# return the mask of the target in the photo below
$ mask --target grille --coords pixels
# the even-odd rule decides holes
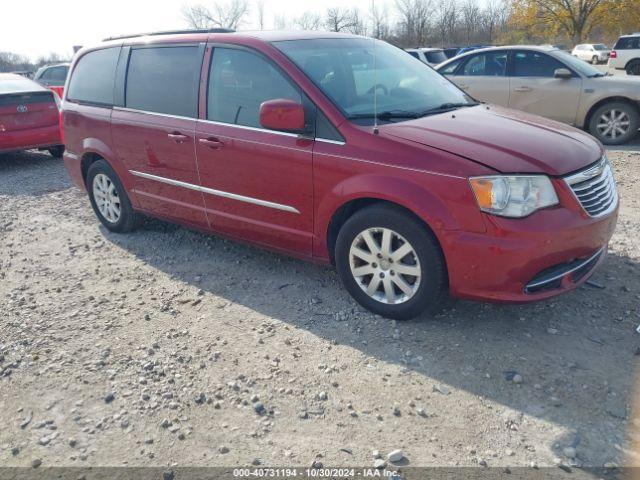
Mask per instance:
[[[570,176],[565,177],[565,181],[570,187],[583,208],[590,216],[596,217],[605,215],[609,213],[617,206],[618,196],[612,170],[606,156],[597,164]]]

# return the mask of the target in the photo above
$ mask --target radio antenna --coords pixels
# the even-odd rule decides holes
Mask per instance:
[[[374,127],[373,132],[375,135],[379,135],[378,122],[377,94],[378,89],[377,76],[377,57],[376,46],[377,40],[374,36],[378,34],[378,32],[374,32],[373,45],[374,67]],[[375,0],[372,0],[372,5],[375,13]]]

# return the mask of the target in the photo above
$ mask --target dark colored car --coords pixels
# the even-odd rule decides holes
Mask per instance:
[[[97,217],[112,232],[130,231],[143,213],[322,263],[334,263],[348,292],[365,307],[383,316],[404,319],[436,307],[447,293],[456,297],[505,302],[523,302],[543,299],[574,289],[588,278],[603,259],[617,220],[618,198],[610,166],[601,145],[589,135],[563,124],[499,107],[480,105],[429,67],[389,44],[346,34],[292,32],[200,33],[123,38],[80,51],[74,61],[63,100],[63,123],[67,148],[65,163],[76,184],[86,190]]]
[[[0,74],[0,153],[10,151],[23,150],[36,148],[49,151],[53,156],[61,156],[64,149],[61,138],[59,120],[59,100],[56,94],[33,81],[16,74]]]
[[[63,87],[65,84],[70,65],[67,63],[62,64],[50,65],[42,67],[36,71],[33,79],[44,86],[51,87]]]
[[[62,64],[43,66],[35,73],[34,80],[54,91],[61,99],[64,94],[64,87],[70,66],[67,62]]]

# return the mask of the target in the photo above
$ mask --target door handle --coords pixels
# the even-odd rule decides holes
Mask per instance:
[[[517,92],[531,92],[533,89],[530,87],[524,86],[520,86],[522,87],[516,87],[514,90]]]
[[[175,132],[167,134],[168,138],[177,143],[183,143],[188,140],[189,136],[179,133],[181,132]]]
[[[217,139],[212,137],[208,138],[201,138],[199,139],[199,143],[212,149],[219,149],[223,147],[224,147],[224,143]]]

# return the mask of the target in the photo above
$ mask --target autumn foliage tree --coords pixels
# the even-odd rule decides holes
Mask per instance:
[[[552,38],[563,38],[575,45],[587,41],[594,32],[598,32],[598,37],[613,38],[629,29],[638,28],[640,12],[640,0],[512,0],[509,22],[510,40],[515,41],[548,41]]]

